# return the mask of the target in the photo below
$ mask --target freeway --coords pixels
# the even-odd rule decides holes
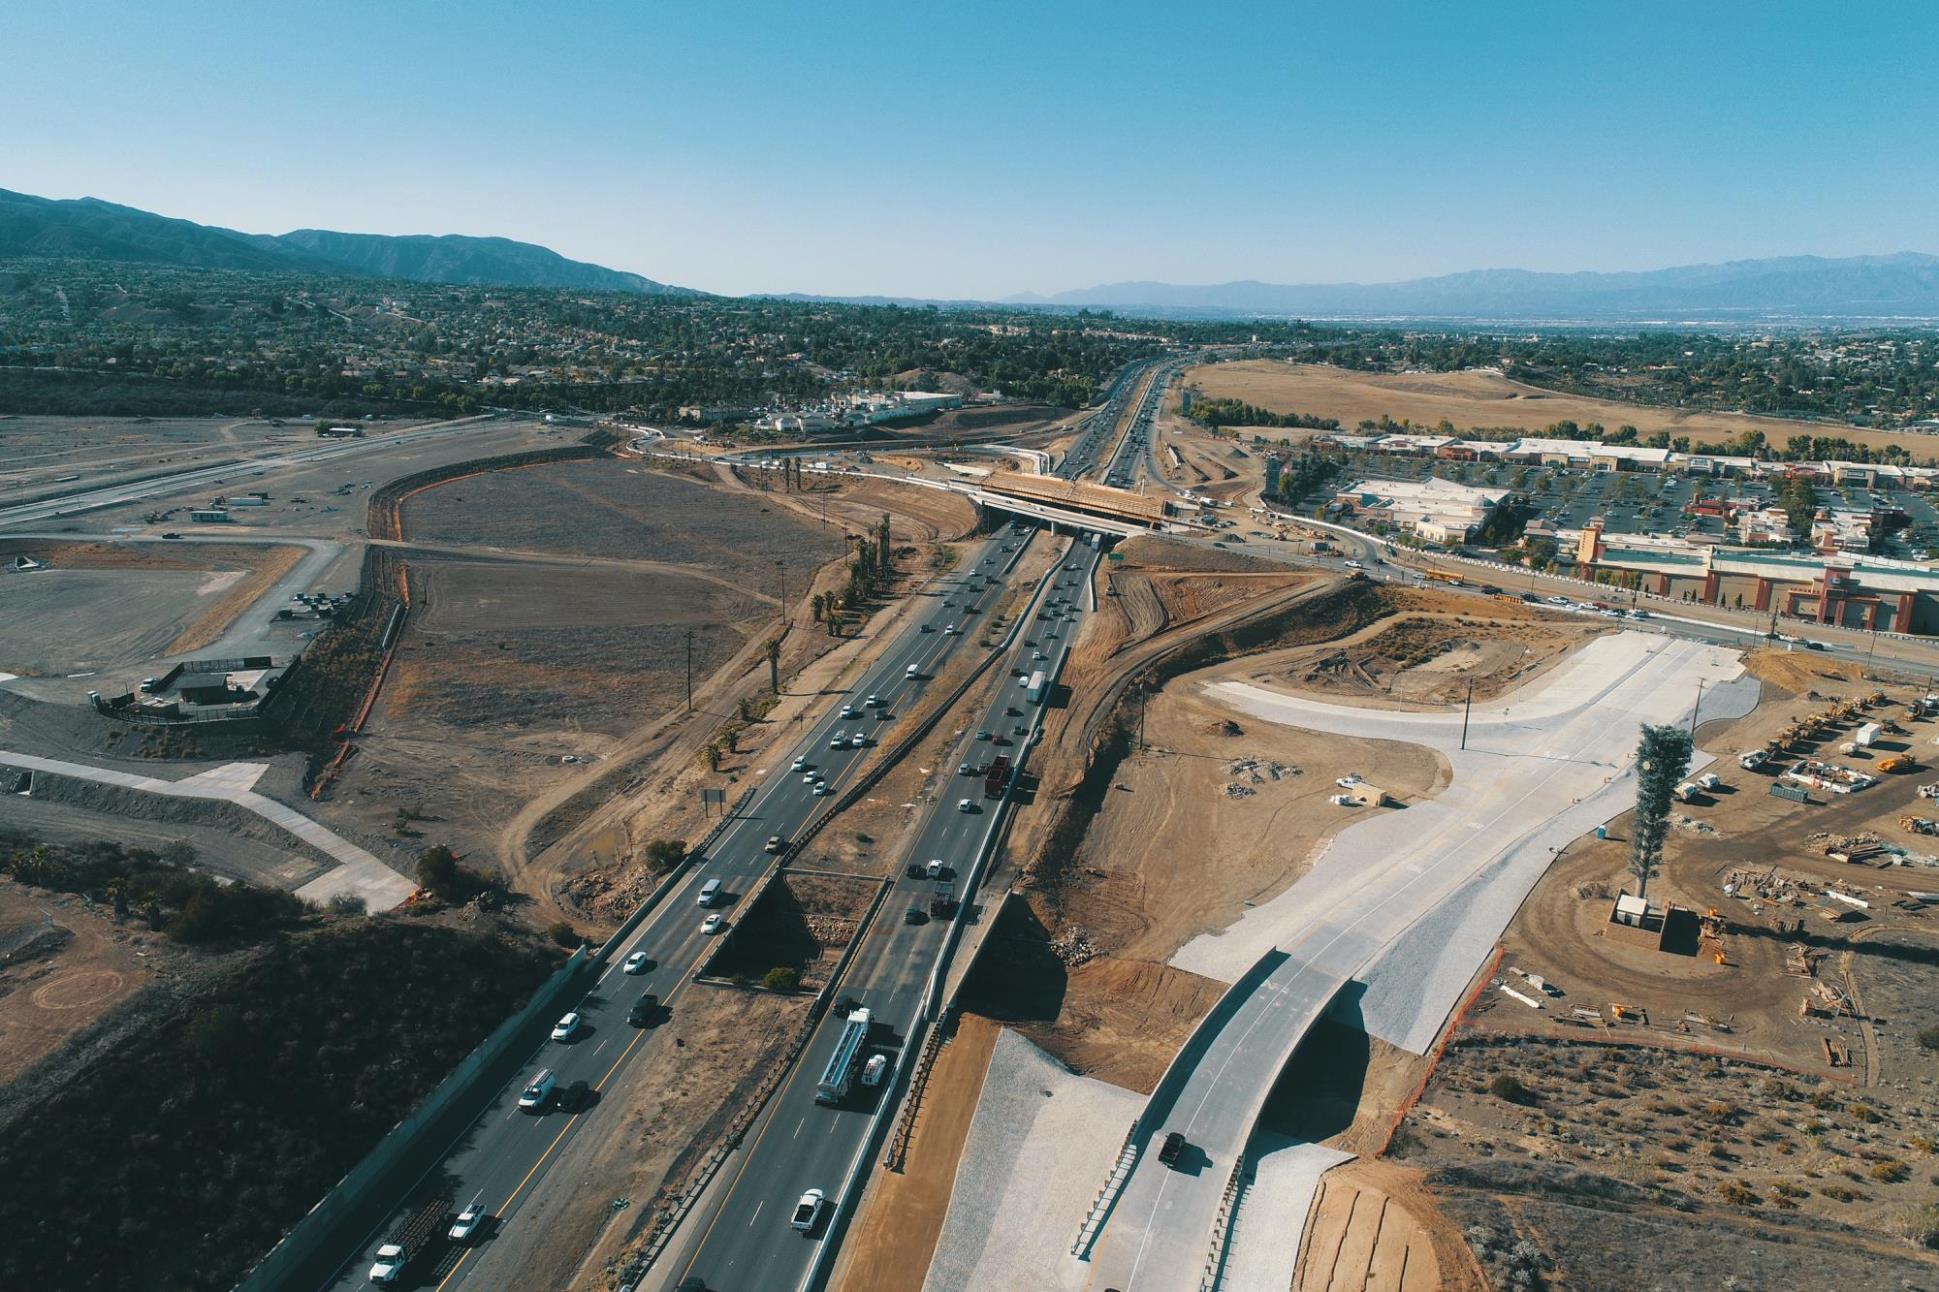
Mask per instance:
[[[712,939],[701,931],[698,891],[709,879],[722,882],[724,915],[755,889],[776,861],[763,847],[772,834],[791,839],[825,803],[833,803],[867,757],[866,749],[829,749],[833,732],[866,731],[870,745],[892,733],[894,718],[920,697],[943,662],[956,653],[968,635],[942,631],[966,613],[988,612],[1028,547],[1028,531],[1009,526],[980,546],[969,568],[987,567],[993,576],[976,594],[962,591],[963,576],[955,576],[935,594],[940,604],[923,617],[931,632],[913,623],[844,695],[830,696],[827,707],[792,747],[777,752],[761,787],[608,964],[576,1008],[585,1022],[571,1043],[543,1042],[435,1166],[455,1208],[477,1197],[491,1218],[483,1241],[470,1246],[435,1245],[414,1262],[403,1286],[492,1288],[535,1285],[513,1250],[501,1256],[494,1242],[547,1187],[549,1171],[578,1134],[610,1135],[618,1126],[601,1112],[601,1097],[626,1105],[619,1092],[629,1064],[653,1046],[658,1026],[676,1009]],[[538,1117],[520,1112],[516,1105],[522,1084],[542,1067],[552,1070],[561,1089],[585,1081],[591,1098],[585,1110],[570,1114],[551,1107]],[[372,1233],[333,1273],[327,1286],[345,1290],[361,1287],[380,1233]],[[657,1014],[646,1029],[629,1029],[626,1015],[644,990],[661,997]],[[823,795],[790,769],[789,755],[800,755],[829,788]],[[628,975],[622,962],[636,952],[647,957],[648,971]],[[844,705],[857,705],[867,718],[843,718]],[[860,706],[869,694],[887,702],[876,710]],[[580,1188],[581,1181],[561,1179],[559,1189]]]
[[[0,527],[64,517],[176,492],[194,486],[220,483],[233,478],[258,476],[268,470],[391,449],[405,443],[442,438],[474,430],[489,418],[467,418],[370,438],[329,440],[312,448],[209,467],[193,468],[140,480],[105,485],[62,496],[0,508]]]
[[[871,1089],[859,1085],[840,1106],[816,1101],[817,1082],[839,1040],[844,1011],[832,1010],[731,1166],[726,1187],[702,1209],[704,1229],[690,1253],[653,1276],[670,1289],[698,1276],[712,1292],[760,1292],[808,1286],[838,1243],[854,1199],[843,1188],[866,1150],[876,1116],[892,1116],[898,1082],[894,1077]],[[962,775],[957,764],[983,765],[1000,752],[1018,760],[1036,738],[1043,711],[1024,692],[1031,672],[1056,669],[1095,600],[1089,584],[1100,556],[1081,546],[1044,583],[1009,651],[1006,671],[974,727],[966,725],[941,759],[936,790],[907,859],[914,865],[940,860],[960,902],[971,902],[972,886],[1011,800],[984,800],[981,777]],[[932,975],[949,949],[947,923],[904,917],[911,907],[921,908],[936,884],[898,872],[895,892],[863,936],[841,989],[873,1014],[872,1051],[894,1058],[897,1078],[914,1056],[909,1051]],[[788,1223],[796,1202],[810,1187],[824,1190],[832,1208],[819,1227],[805,1236]]]

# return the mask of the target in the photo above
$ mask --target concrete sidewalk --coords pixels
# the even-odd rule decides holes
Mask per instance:
[[[266,764],[232,763],[174,781],[89,765],[0,750],[0,765],[49,773],[161,796],[227,802],[261,817],[337,863],[334,868],[296,890],[296,896],[321,904],[342,893],[362,897],[371,911],[389,910],[407,899],[416,886],[373,855],[286,805],[254,792],[252,786],[268,769]]]

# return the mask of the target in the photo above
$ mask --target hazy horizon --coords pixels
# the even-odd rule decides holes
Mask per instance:
[[[470,6],[461,25],[435,9],[354,3],[260,21],[251,7],[113,2],[86,12],[13,8],[0,12],[0,40],[33,56],[13,60],[7,187],[51,197],[87,196],[250,232],[466,233],[535,241],[570,257],[710,291],[1001,299],[1123,282],[1379,283],[1487,268],[1608,272],[1791,255],[1841,257],[1939,249],[1939,173],[1905,163],[1934,108],[1888,88],[1913,84],[1939,48],[1939,12],[1891,4],[1840,14],[1800,5],[1631,6],[1619,15],[1514,5],[1485,20],[1441,6],[1392,5],[1344,12],[1242,4],[1192,28],[1159,6],[978,6],[975,12],[751,5],[738,11]]]

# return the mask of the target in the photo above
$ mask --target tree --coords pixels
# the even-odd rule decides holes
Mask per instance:
[[[1648,881],[1660,866],[1664,841],[1667,835],[1669,810],[1676,785],[1682,781],[1691,759],[1694,744],[1689,731],[1676,725],[1643,725],[1637,758],[1637,805],[1635,810],[1630,870],[1638,882],[1638,897],[1646,896]]]
[[[547,930],[547,935],[556,945],[568,949],[576,949],[583,941],[570,924],[564,921],[558,921],[550,925]]]
[[[420,852],[417,864],[417,878],[419,886],[442,898],[456,889],[460,868],[456,854],[447,845],[437,844]]]
[[[780,966],[771,969],[763,976],[762,985],[768,990],[777,992],[791,993],[799,989],[800,981],[799,971],[791,967]]]
[[[769,670],[771,693],[778,695],[780,691],[778,675],[778,660],[782,644],[781,637],[770,637],[764,645]]]
[[[825,593],[817,592],[812,597],[810,603],[813,617],[816,622],[822,622],[829,598]]]
[[[643,856],[651,867],[658,873],[670,871],[682,863],[687,855],[684,841],[673,839],[658,839],[648,843],[643,851]]]

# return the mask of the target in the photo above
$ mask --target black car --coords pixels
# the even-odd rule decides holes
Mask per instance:
[[[588,1082],[580,1080],[560,1089],[557,1096],[557,1107],[563,1112],[571,1114],[580,1112],[591,1106],[596,1097]]]
[[[905,912],[905,923],[912,925],[918,925],[924,923],[928,917],[921,906],[910,905]]]
[[[905,868],[905,877],[912,879],[921,879],[926,877],[926,869],[921,863],[911,862]]]
[[[1158,1153],[1159,1161],[1168,1167],[1177,1165],[1187,1141],[1181,1132],[1171,1131],[1165,1137]]]
[[[659,1004],[657,995],[649,992],[642,995],[631,1007],[628,1014],[628,1024],[638,1027],[650,1026],[658,1011]]]

